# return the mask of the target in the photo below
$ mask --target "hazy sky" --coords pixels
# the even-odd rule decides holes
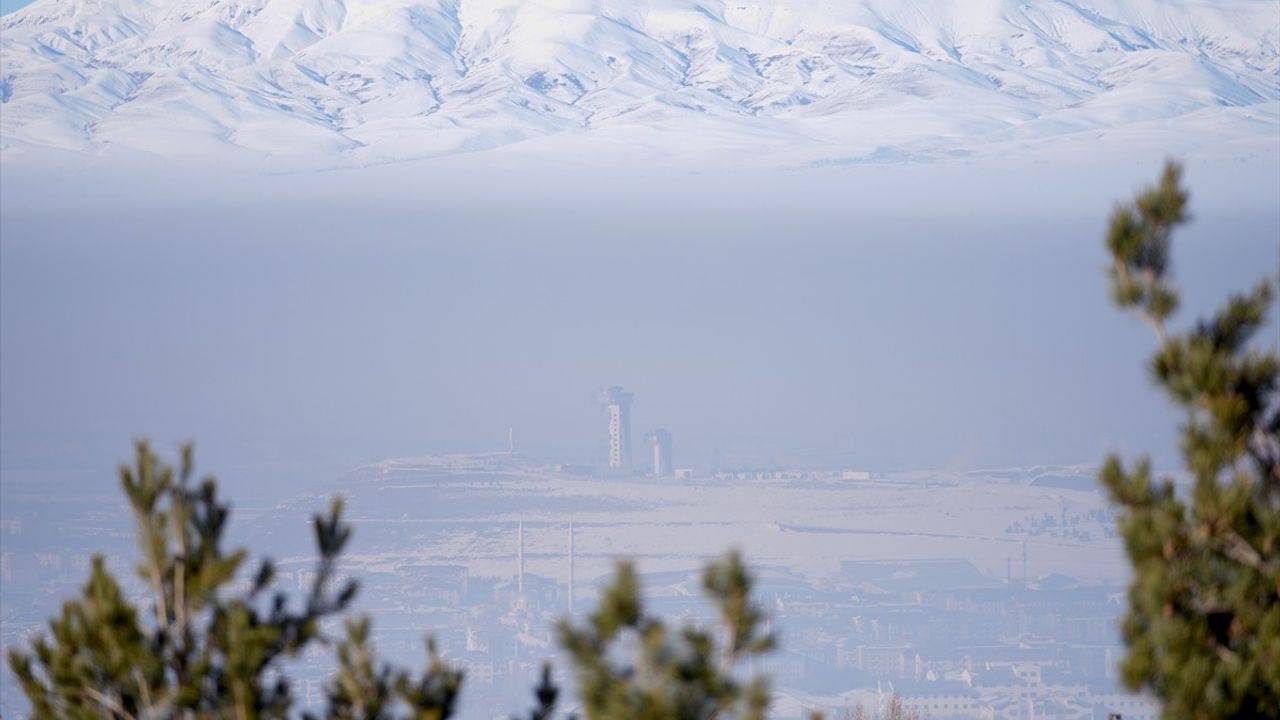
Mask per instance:
[[[1147,383],[1143,364],[1154,343],[1140,323],[1113,310],[1107,302],[1101,234],[1110,202],[1091,201],[1077,213],[1004,209],[999,202],[969,212],[936,188],[924,188],[918,214],[908,200],[875,214],[863,202],[820,200],[791,177],[737,202],[700,177],[694,193],[657,201],[642,192],[559,193],[551,186],[484,194],[423,177],[418,208],[360,191],[310,199],[300,179],[268,178],[226,202],[173,199],[58,203],[28,183],[7,196],[0,247],[0,433],[6,484],[107,477],[137,436],[150,435],[167,448],[183,437],[197,439],[204,465],[234,485],[312,486],[360,463],[391,456],[502,448],[512,426],[518,448],[537,457],[597,461],[604,453],[604,418],[590,398],[598,386],[620,383],[635,392],[636,448],[644,430],[661,425],[674,433],[677,465],[787,464],[880,470],[1098,461],[1111,448],[1172,458],[1174,415]],[[1190,308],[1204,308],[1277,268],[1278,212],[1209,206],[1176,241],[1176,270]],[[1128,196],[1135,183],[1115,180],[1084,195]],[[361,176],[341,176],[324,181],[338,186]]]

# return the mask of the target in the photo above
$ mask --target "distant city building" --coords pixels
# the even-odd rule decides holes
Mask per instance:
[[[645,440],[650,445],[652,454],[652,475],[659,477],[664,477],[670,475],[672,471],[672,438],[671,433],[664,429],[658,428],[646,434]]]
[[[597,396],[597,400],[606,409],[609,419],[609,457],[608,468],[618,470],[630,469],[631,465],[630,408],[633,397],[632,393],[624,391],[621,386],[611,386],[601,390]]]
[[[694,470],[691,468],[678,468],[674,470],[674,474],[677,479],[692,479],[694,476]]]

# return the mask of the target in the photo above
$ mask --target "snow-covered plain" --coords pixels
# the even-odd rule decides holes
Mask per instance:
[[[877,681],[858,678],[856,657],[908,647],[911,657],[928,657],[939,678],[948,657],[964,658],[976,667],[999,658],[1003,642],[1017,655],[1036,643],[1036,632],[1052,636],[1049,665],[1074,668],[1082,683],[1087,663],[1067,647],[1102,656],[1117,642],[1113,624],[1128,569],[1093,468],[1084,466],[875,474],[791,471],[696,473],[690,479],[602,476],[503,453],[422,456],[383,461],[357,469],[325,490],[345,495],[356,539],[342,566],[369,590],[364,606],[379,619],[379,648],[418,652],[417,635],[429,630],[450,647],[449,657],[470,670],[476,682],[464,699],[465,717],[501,717],[523,701],[538,661],[554,653],[553,622],[594,606],[618,558],[633,559],[642,575],[647,605],[660,614],[687,622],[710,622],[710,609],[698,600],[697,578],[702,562],[735,547],[745,551],[757,579],[755,594],[787,648],[763,666],[778,677],[773,718],[801,718],[816,706],[833,714],[856,702],[875,702]],[[288,552],[278,559],[282,574],[295,577],[311,568],[312,554],[300,544],[304,515],[327,500],[323,494],[291,499],[258,516],[249,524]],[[912,620],[925,618],[934,628],[903,645],[897,633]],[[1065,694],[1079,702],[1103,702],[1079,685]],[[889,670],[879,688],[904,688],[903,677]],[[513,681],[506,685],[489,679],[496,661]],[[939,718],[974,717],[942,711]]]
[[[96,153],[130,151],[176,156],[310,157],[322,167],[362,165],[475,151],[555,137],[563,142],[537,144],[546,156],[638,149],[648,161],[696,156],[795,164],[882,163],[990,155],[1003,157],[1139,146],[1181,156],[1206,151],[1221,157],[1275,161],[1280,120],[1280,14],[1272,0],[1056,0],[1038,1],[860,0],[840,3],[799,0],[41,0],[0,20],[0,143],[7,160],[41,147]]]
[[[1046,514],[1081,517],[1107,508],[1091,467],[1020,469],[1016,471],[909,472],[856,480],[842,480],[839,473],[752,473],[690,479],[580,477],[503,455],[481,456],[431,457],[391,460],[359,469],[331,489],[349,497],[354,525],[367,539],[367,546],[355,549],[348,561],[365,569],[393,569],[404,563],[425,562],[465,565],[478,575],[507,576],[514,570],[517,523],[523,523],[527,571],[567,582],[568,526],[575,522],[578,577],[592,579],[609,574],[617,558],[634,558],[649,572],[696,571],[703,562],[735,546],[755,562],[817,582],[838,574],[844,561],[964,559],[991,578],[1004,578],[1007,560],[1020,561],[1026,543],[1029,577],[1060,573],[1094,583],[1120,583],[1129,575],[1109,514],[1056,532],[1027,535],[1027,524]],[[322,496],[299,498],[300,511],[324,502]]]

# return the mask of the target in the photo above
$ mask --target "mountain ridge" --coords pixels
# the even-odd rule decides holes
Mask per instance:
[[[749,148],[759,143],[887,157],[966,153],[994,142],[1041,144],[1075,133],[1103,133],[1145,122],[1183,127],[1205,144],[1216,135],[1259,145],[1276,136],[1280,113],[1280,32],[1273,3],[1264,1],[1119,0],[1028,2],[985,0],[960,6],[939,0],[853,2],[642,0],[127,0],[41,0],[0,20],[0,146],[96,151],[118,146],[166,156],[205,155],[233,150],[266,155],[318,155],[364,162],[417,158],[486,149],[547,135],[660,127],[672,142]]]

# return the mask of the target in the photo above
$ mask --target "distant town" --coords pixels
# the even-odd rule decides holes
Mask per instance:
[[[1112,516],[1086,467],[1049,467],[943,472],[875,473],[860,469],[756,470],[679,467],[671,431],[656,428],[643,435],[648,457],[636,463],[631,447],[630,392],[612,385],[595,396],[605,412],[607,449],[598,468],[527,458],[510,445],[505,452],[400,458],[360,468],[326,489],[268,507],[237,509],[242,536],[275,553],[285,584],[300,592],[315,572],[305,519],[332,491],[346,495],[357,536],[344,568],[362,582],[359,610],[372,614],[380,650],[401,663],[421,662],[424,634],[435,636],[444,655],[467,672],[464,718],[505,718],[525,704],[542,662],[557,655],[552,629],[557,619],[589,612],[617,557],[635,558],[643,575],[647,601],[660,616],[692,624],[711,619],[697,587],[701,563],[731,548],[742,548],[758,577],[756,593],[781,641],[779,650],[755,668],[774,677],[774,718],[798,720],[817,708],[836,718],[857,706],[872,708],[894,694],[935,720],[1102,720],[1117,712],[1129,720],[1155,719],[1158,705],[1120,690],[1114,670],[1122,649],[1117,623],[1124,603],[1125,565],[1114,536]],[[23,643],[83,580],[93,552],[105,552],[134,592],[142,592],[131,571],[132,529],[123,508],[32,501],[6,507],[1,517],[4,644]],[[319,704],[332,658],[319,652],[299,660],[300,693],[306,704]],[[6,680],[3,711],[12,712],[15,690]]]

